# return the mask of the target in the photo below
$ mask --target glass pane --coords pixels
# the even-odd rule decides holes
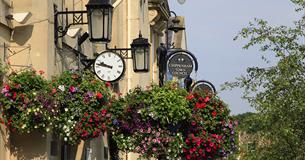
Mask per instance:
[[[92,38],[102,38],[104,37],[103,32],[104,27],[103,24],[103,14],[102,10],[96,9],[94,9],[91,16],[91,22],[92,28],[91,32]]]
[[[142,48],[138,49],[137,48],[135,55],[136,65],[136,69],[141,70],[143,70],[145,66],[143,65],[145,64],[144,60],[145,62],[144,58],[145,60],[144,53],[144,49],[140,49]]]
[[[104,34],[104,38],[108,38],[107,34],[108,36],[108,28],[109,30],[108,25],[109,21],[108,23],[109,17],[109,15],[107,14],[105,14],[104,19],[104,27],[105,25]]]

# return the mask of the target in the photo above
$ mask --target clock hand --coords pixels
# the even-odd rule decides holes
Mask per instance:
[[[103,62],[102,62],[98,64],[97,65],[108,68],[112,69],[114,67],[109,65],[108,65]]]

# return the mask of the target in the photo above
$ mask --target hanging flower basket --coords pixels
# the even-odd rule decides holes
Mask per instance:
[[[230,120],[228,107],[215,95],[197,94],[189,94],[183,89],[178,88],[176,83],[170,83],[162,87],[152,85],[149,89],[144,91],[138,88],[128,93],[125,97],[113,102],[110,111],[113,115],[112,120],[113,138],[117,143],[120,150],[142,154],[140,158],[148,158],[177,159],[182,156],[185,159],[200,160],[224,157],[236,149],[236,145],[234,129],[234,123]]]
[[[35,130],[39,130],[41,132],[45,132],[50,130],[52,122],[53,112],[52,113],[53,107],[51,98],[48,94],[48,82],[41,76],[42,70],[39,75],[33,70],[27,70],[17,74],[13,73],[7,77],[7,82],[5,82],[1,91],[0,101],[2,116],[3,119],[0,119],[0,122],[4,124],[12,131],[16,131],[22,133],[29,133]]]
[[[67,72],[62,73],[59,77],[55,77],[52,81],[52,85],[51,94],[54,100],[55,106],[57,108],[56,112],[56,116],[54,122],[55,128],[55,132],[57,133],[66,141],[73,144],[78,143],[80,139],[86,140],[98,137],[102,132],[106,131],[111,116],[108,112],[107,108],[110,103],[110,96],[109,83],[105,83],[97,80],[93,74],[89,72],[80,73],[72,72],[67,71]]]

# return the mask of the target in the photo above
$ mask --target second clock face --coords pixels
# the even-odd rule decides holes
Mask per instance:
[[[104,51],[106,52],[101,53],[96,59],[94,63],[94,69],[95,73],[100,79],[104,81],[113,82],[119,80],[124,73],[125,71],[125,63],[123,58],[118,54],[113,52],[108,51]]]

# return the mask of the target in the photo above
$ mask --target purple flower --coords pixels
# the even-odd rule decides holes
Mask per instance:
[[[118,120],[116,119],[114,119],[113,122],[113,124],[118,126],[119,124]]]
[[[93,96],[93,92],[88,91],[87,94],[88,97],[92,98]]]

